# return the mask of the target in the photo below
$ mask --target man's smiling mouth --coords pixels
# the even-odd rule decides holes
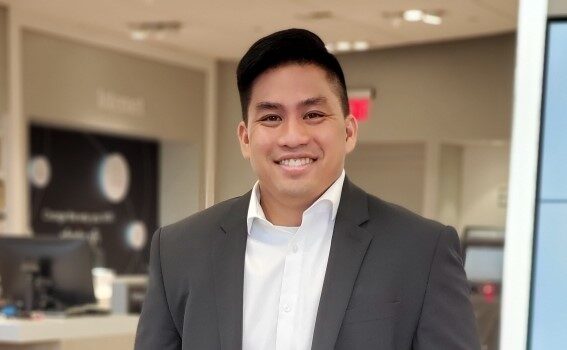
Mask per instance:
[[[307,165],[312,163],[316,161],[316,159],[305,157],[307,158],[295,158],[283,159],[278,162],[277,163],[284,166],[291,167],[299,167]]]

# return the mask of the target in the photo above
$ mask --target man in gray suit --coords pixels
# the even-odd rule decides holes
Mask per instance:
[[[344,75],[336,58],[328,52],[320,38],[307,30],[291,29],[272,34],[254,43],[239,63],[237,77],[243,116],[237,131],[242,153],[249,160],[258,180],[253,189],[245,195],[220,203],[175,224],[159,229],[153,236],[150,260],[150,281],[138,328],[135,349],[169,350],[180,349],[264,350],[311,349],[317,350],[410,349],[430,350],[479,349],[474,317],[469,299],[469,289],[463,268],[458,237],[454,229],[420,217],[402,208],[369,195],[349,181],[344,172],[345,155],[354,149],[357,138],[357,122],[349,111]]]

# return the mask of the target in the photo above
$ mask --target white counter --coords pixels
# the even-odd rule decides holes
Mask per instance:
[[[0,350],[11,349],[89,349],[104,345],[104,350],[119,349],[125,349],[125,345],[132,348],[139,316],[115,315],[109,316],[84,316],[65,318],[46,318],[39,320],[0,319]],[[114,341],[116,346],[111,345]]]

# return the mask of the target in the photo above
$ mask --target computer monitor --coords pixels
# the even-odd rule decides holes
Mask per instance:
[[[0,273],[2,292],[1,298],[18,306],[25,311],[39,310],[54,311],[63,311],[69,307],[93,303],[96,301],[94,293],[92,276],[93,260],[93,254],[87,241],[80,239],[41,238],[24,238],[0,237]]]
[[[502,278],[503,256],[503,247],[491,246],[470,246],[467,250],[465,264],[465,269],[468,279],[472,281],[484,281],[501,282]]]
[[[462,241],[465,264],[464,267],[469,280],[475,282],[486,282],[488,281],[500,283],[502,279],[503,258],[504,238],[504,229],[499,227],[470,226],[465,228],[464,235]]]

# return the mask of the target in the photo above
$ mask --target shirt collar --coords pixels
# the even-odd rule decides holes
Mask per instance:
[[[343,169],[342,173],[328,189],[307,209],[305,210],[304,214],[317,205],[322,202],[327,202],[331,204],[330,220],[334,222],[338,209],[345,177],[345,170]],[[247,216],[247,226],[248,234],[250,234],[253,222],[256,219],[267,221],[263,210],[260,204],[260,194],[259,181],[256,181],[252,189]]]

